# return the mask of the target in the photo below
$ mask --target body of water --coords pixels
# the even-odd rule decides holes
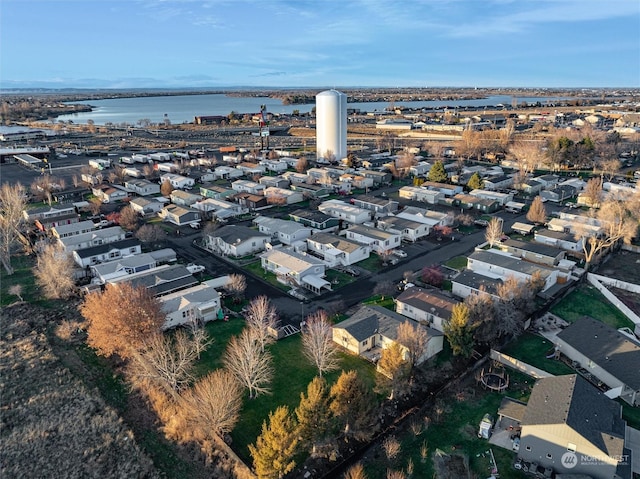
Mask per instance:
[[[221,94],[207,94],[203,95],[188,95],[108,99],[77,102],[94,106],[94,111],[59,116],[56,120],[72,121],[76,123],[85,123],[92,119],[98,126],[107,123],[120,124],[125,123],[136,125],[140,119],[147,119],[154,123],[161,123],[167,118],[174,124],[194,122],[194,116],[227,115],[233,111],[240,114],[251,113],[259,113],[261,105],[266,105],[268,113],[291,113],[295,110],[305,113],[310,112],[316,104],[285,105],[278,99],[262,97],[238,97]],[[499,95],[481,99],[448,101],[420,101],[394,102],[395,106],[403,106],[412,108],[459,107],[471,106],[476,107],[502,105],[511,105],[513,97],[506,95]],[[390,106],[390,102],[366,102],[362,103],[349,103],[347,108],[355,108],[365,112],[382,111]],[[557,97],[517,97],[517,103],[554,102],[564,99]]]

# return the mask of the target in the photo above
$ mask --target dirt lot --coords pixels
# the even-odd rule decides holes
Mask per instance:
[[[640,284],[640,254],[626,251],[621,251],[611,256],[598,270],[597,274],[608,276],[632,283],[636,284]]]

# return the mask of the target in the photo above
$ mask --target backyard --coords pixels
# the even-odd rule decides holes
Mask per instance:
[[[564,298],[556,305],[551,309],[552,313],[571,323],[575,322],[579,318],[586,315],[603,322],[615,328],[627,327],[633,330],[634,326],[632,322],[612,304],[593,286],[586,284],[582,284]]]
[[[254,400],[245,399],[239,422],[231,435],[233,440],[232,447],[245,462],[252,464],[248,451],[248,445],[254,443],[261,430],[262,422],[268,418],[268,414],[281,405],[288,405],[291,411],[299,404],[301,392],[306,392],[307,386],[317,374],[315,367],[305,360],[303,355],[300,334],[280,340],[269,348],[273,358],[274,377],[271,387],[271,394],[260,396]],[[231,336],[239,334],[244,326],[244,320],[234,319],[227,322],[222,321],[210,322],[206,327],[214,342],[202,356],[197,366],[197,375],[203,375],[212,370],[222,366],[222,357],[226,344]],[[340,365],[342,371],[355,370],[373,388],[375,381],[375,367],[370,363],[356,356],[340,353],[341,360]],[[329,384],[335,382],[341,371],[335,371],[325,376]]]
[[[547,339],[531,333],[524,333],[524,334],[504,348],[501,352],[520,360],[554,375],[573,374],[574,372],[569,366],[562,362],[551,358],[546,357],[553,348],[553,344]]]
[[[400,452],[395,459],[388,459],[383,449],[378,447],[364,458],[368,479],[382,479],[386,477],[387,469],[397,470],[402,469],[406,470],[410,460],[413,464],[414,471],[413,477],[435,478],[435,458],[460,456],[468,462],[470,470],[478,477],[487,477],[491,474],[490,449],[494,454],[500,477],[504,479],[521,479],[527,476],[511,467],[515,456],[513,452],[489,445],[487,441],[477,437],[478,426],[484,414],[488,413],[495,417],[502,398],[506,396],[522,400],[526,400],[533,382],[529,377],[510,371],[511,385],[505,393],[488,392],[480,388],[470,379],[459,391],[437,401],[433,408],[427,415],[414,419],[414,424],[421,423],[423,431],[416,434],[417,430],[413,425],[395,435],[401,445]]]

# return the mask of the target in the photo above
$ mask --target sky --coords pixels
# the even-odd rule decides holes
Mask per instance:
[[[0,5],[0,88],[194,88],[253,87],[579,87],[640,87],[640,0],[1,0]]]

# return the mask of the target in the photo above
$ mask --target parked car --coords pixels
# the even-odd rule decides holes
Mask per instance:
[[[489,222],[487,220],[481,219],[476,219],[474,222],[475,225],[481,226],[485,227],[488,226]]]
[[[402,258],[406,258],[407,257],[407,253],[405,251],[396,249],[392,251],[392,254]]]
[[[205,267],[201,265],[198,265],[193,263],[189,263],[186,267],[189,272],[193,274],[198,273],[205,271]]]
[[[346,267],[342,270],[346,273],[352,276],[356,277],[360,275],[360,272],[354,268],[350,267]]]

